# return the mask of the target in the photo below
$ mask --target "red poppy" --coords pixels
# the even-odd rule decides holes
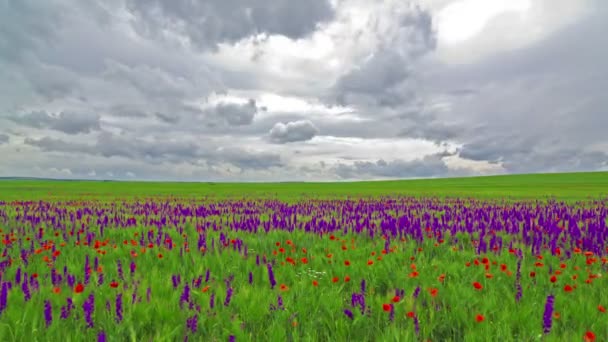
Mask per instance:
[[[483,315],[479,314],[477,314],[475,318],[477,322],[482,322],[486,319],[485,318]]]
[[[432,297],[436,297],[438,293],[438,289],[436,288],[431,288],[428,290],[430,294]]]
[[[208,291],[210,287],[208,285],[202,288],[202,292],[204,293]]]
[[[598,310],[603,313],[606,313],[606,308],[603,306],[602,305],[598,305]]]
[[[306,257],[302,257],[304,258],[301,258],[301,262],[304,264],[307,264],[308,263],[308,259]]]
[[[119,284],[115,281],[113,281],[110,283],[110,287],[115,288],[117,288]]]
[[[564,290],[565,292],[569,292],[573,291],[573,290],[572,286],[571,286],[567,284],[567,285],[564,286]]]
[[[557,277],[554,275],[553,274],[550,278],[550,280],[553,284],[554,283],[557,281]]]
[[[413,318],[415,317],[415,313],[412,311],[409,312],[405,315],[409,318]]]
[[[482,284],[478,283],[480,282],[473,282],[473,287],[478,290],[484,289],[483,288]]]
[[[503,271],[503,272],[507,270],[507,265],[505,264],[501,264],[500,267],[501,271]]]
[[[57,294],[61,293],[61,289],[58,287],[54,287],[53,289],[53,293]]]
[[[332,280],[333,283],[335,283],[339,281],[339,278],[337,277],[333,277]]]
[[[74,288],[74,291],[75,293],[79,293],[83,292],[84,288],[84,285],[82,283],[78,283]]]
[[[374,261],[373,263],[373,260],[368,260],[367,263],[367,265],[373,265]]]
[[[276,242],[275,244],[278,248],[280,246],[280,242]]]
[[[352,279],[348,276],[349,275],[345,276],[344,281],[347,282],[348,282]]]
[[[316,287],[317,285],[318,287],[318,281],[317,280],[313,280],[312,283],[312,285]]]
[[[350,261],[349,260],[345,260],[344,262],[345,266],[350,266]]]
[[[587,331],[584,335],[584,341],[587,342],[594,342],[596,338],[595,334],[593,332],[589,331]]]
[[[409,274],[410,279],[411,278],[415,278],[420,274],[416,271],[412,272]]]
[[[390,304],[383,304],[383,306],[382,307],[385,312],[389,312],[391,309],[391,308]]]
[[[392,302],[396,303],[400,301],[401,298],[399,296],[395,296],[392,298]]]
[[[163,257],[163,256],[160,252],[158,255],[159,260],[160,259],[164,258]]]
[[[284,284],[281,284],[279,289],[281,290],[279,291],[286,291],[290,288]]]

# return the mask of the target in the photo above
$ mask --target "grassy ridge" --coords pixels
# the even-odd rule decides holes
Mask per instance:
[[[476,177],[412,180],[349,182],[319,183],[292,182],[286,183],[210,183],[91,181],[16,180],[0,180],[0,200],[27,199],[40,199],[95,198],[123,198],[161,196],[188,197],[212,197],[217,199],[236,197],[274,197],[284,200],[303,198],[319,198],[361,196],[380,196],[397,195],[447,197],[474,197],[482,199],[500,198],[509,199],[542,199],[553,197],[559,200],[571,201],[602,198],[608,197],[608,172],[591,172],[587,173],[570,173],[536,174]]]

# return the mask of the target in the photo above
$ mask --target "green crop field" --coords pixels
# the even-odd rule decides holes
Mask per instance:
[[[102,341],[449,341],[608,341],[608,240],[607,215],[608,173],[572,173],[379,182],[331,183],[185,183],[1,180],[0,188],[0,341]]]
[[[546,199],[550,197],[560,200],[568,201],[585,200],[608,196],[608,172],[533,174],[477,177],[392,181],[313,183],[292,182],[288,183],[200,183],[152,182],[83,181],[13,180],[0,180],[0,199],[37,199],[54,200],[68,198],[127,198],[156,196],[232,198],[247,197],[263,198],[274,197],[285,200],[292,200],[300,198],[334,198],[403,195],[407,196],[442,197],[470,197],[490,199]]]

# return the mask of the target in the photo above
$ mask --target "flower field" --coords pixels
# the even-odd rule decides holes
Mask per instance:
[[[0,340],[5,341],[468,341],[608,341],[607,222],[607,201],[568,203],[545,201],[502,202],[493,200],[416,198],[396,196],[374,199],[304,199],[293,201],[247,198],[232,200],[163,199],[108,201],[99,200],[25,201],[0,202]]]

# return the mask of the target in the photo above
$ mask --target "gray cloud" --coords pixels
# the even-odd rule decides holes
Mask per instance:
[[[233,126],[239,126],[248,125],[252,123],[255,116],[258,111],[258,108],[255,100],[251,99],[245,104],[223,103],[220,103],[210,110],[206,111],[209,117],[221,120]]]
[[[529,26],[562,28],[528,45],[518,45],[522,32],[508,22],[517,16],[503,15],[479,39],[472,37],[461,50],[464,57],[483,51],[478,59],[459,64],[444,56],[434,30],[437,11],[451,1],[422,1],[423,9],[395,0],[372,2],[353,0],[323,1],[170,1],[121,0],[82,2],[68,0],[0,2],[0,80],[0,128],[11,136],[11,148],[4,148],[0,172],[10,176],[39,168],[39,173],[87,175],[89,162],[98,176],[108,174],[152,178],[209,177],[215,179],[324,179],[458,175],[451,158],[420,156],[444,148],[459,148],[458,157],[501,172],[592,170],[606,167],[608,144],[606,137],[608,98],[603,94],[608,87],[608,46],[604,43],[608,6],[602,1],[575,2],[539,0],[525,16]],[[565,18],[565,9],[578,6],[587,10]],[[343,104],[343,113],[321,105]],[[393,144],[403,147],[404,155],[393,153]],[[313,139],[321,130],[324,134],[305,144],[288,144]],[[424,151],[409,147],[419,144]]]
[[[382,36],[378,47],[371,57],[365,60],[362,64],[341,77],[337,81],[332,92],[338,104],[352,104],[393,107],[412,101],[414,96],[412,89],[402,83],[412,77],[415,61],[423,55],[433,50],[436,45],[436,38],[433,30],[432,15],[419,7],[398,6],[395,10],[395,26],[388,31],[382,30],[377,27],[383,18],[374,18],[377,34]]]
[[[151,138],[147,139],[138,138],[134,139],[105,132],[101,132],[94,144],[86,144],[75,142],[69,142],[59,139],[48,137],[39,139],[25,138],[25,144],[36,147],[46,152],[58,152],[77,153],[108,158],[118,157],[149,162],[154,164],[163,163],[188,163],[196,165],[217,165],[221,163],[229,163],[242,169],[260,170],[274,167],[283,166],[280,155],[268,152],[260,152],[248,150],[237,147],[226,148],[220,147],[208,142],[196,141],[164,140]]]
[[[275,124],[269,133],[270,140],[276,143],[284,143],[310,140],[319,133],[319,129],[309,120],[300,120],[298,121],[289,122],[285,124],[280,122]]]
[[[157,0],[153,1],[133,0],[127,0],[128,8],[137,18],[136,26],[139,32],[147,36],[158,37],[163,37],[163,30],[169,30],[187,37],[190,43],[200,48],[206,49],[215,48],[219,42],[232,43],[256,34],[278,34],[294,39],[302,38],[314,31],[318,24],[332,19],[334,15],[334,10],[328,0],[293,1],[289,0],[278,0],[271,3],[264,1],[222,0],[211,0],[200,2],[184,0],[168,1]]]
[[[444,176],[448,174],[449,170],[443,158],[447,156],[444,152],[438,154],[428,155],[420,159],[409,161],[397,160],[391,161],[387,161],[380,159],[375,162],[363,161],[355,161],[352,165],[340,164],[336,167],[335,171],[338,176],[342,178],[378,177],[391,178],[409,178],[432,177]]]
[[[10,141],[10,137],[6,134],[0,134],[0,145],[5,144],[6,144]]]
[[[57,115],[52,115],[44,111],[34,111],[20,116],[10,118],[15,122],[27,126],[40,129],[50,129],[69,134],[89,133],[100,129],[100,116],[88,112],[78,113],[69,111],[67,112],[61,112]]]

